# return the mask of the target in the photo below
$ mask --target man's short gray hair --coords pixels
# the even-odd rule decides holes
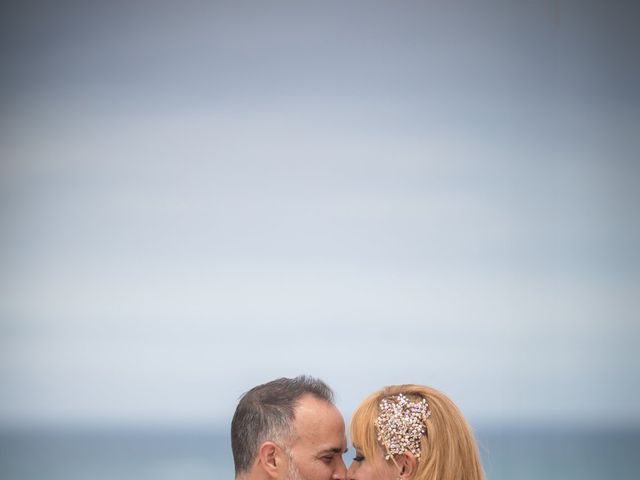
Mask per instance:
[[[257,455],[259,446],[265,441],[270,440],[280,444],[284,448],[283,442],[288,442],[293,430],[293,423],[295,419],[295,409],[301,397],[308,394],[333,405],[333,392],[323,381],[306,375],[302,375],[294,378],[280,378],[253,388],[241,396],[240,400],[233,417],[231,425],[231,442],[236,476],[241,473],[249,471],[254,462]]]

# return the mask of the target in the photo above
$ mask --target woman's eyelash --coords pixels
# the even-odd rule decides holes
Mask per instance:
[[[361,455],[358,455],[354,457],[353,460],[354,461],[358,462],[362,462],[365,458],[365,457]]]

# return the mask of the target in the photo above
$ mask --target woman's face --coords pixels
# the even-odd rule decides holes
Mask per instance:
[[[391,461],[385,461],[382,450],[372,458],[365,458],[363,453],[356,445],[352,445],[356,453],[347,473],[347,480],[395,480],[398,476],[398,467]]]

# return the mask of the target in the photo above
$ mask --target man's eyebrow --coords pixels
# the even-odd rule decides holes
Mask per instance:
[[[331,453],[336,454],[342,454],[347,452],[348,448],[335,447],[333,448],[329,448],[325,449],[320,452],[320,455]]]

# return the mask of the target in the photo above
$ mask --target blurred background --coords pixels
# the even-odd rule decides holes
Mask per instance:
[[[461,407],[476,432],[488,479],[635,479],[640,468],[639,354],[640,326],[640,191],[639,8],[634,2],[562,1],[125,1],[26,1],[2,2],[0,103],[0,476],[3,480],[86,479],[220,479],[234,476],[227,431],[239,395],[253,386],[278,377],[309,373],[330,383],[347,421],[362,397],[388,383],[421,383],[443,390]]]

